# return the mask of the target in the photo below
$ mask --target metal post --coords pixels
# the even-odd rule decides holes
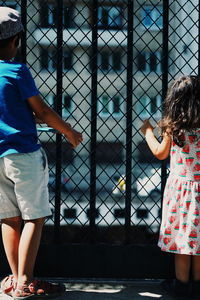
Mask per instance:
[[[198,76],[200,76],[200,0],[199,1],[197,10],[198,12]]]
[[[133,11],[134,9],[133,4],[133,0],[128,0],[128,25],[127,48],[127,94],[126,117],[126,184],[125,207],[125,219],[126,241],[128,244],[130,236],[131,216],[131,201],[132,195],[131,191],[132,179],[131,175],[132,173],[132,116],[132,105],[133,83]]]
[[[90,219],[91,237],[91,241],[94,241],[95,234],[94,234],[96,226],[95,225],[95,221],[96,199],[96,153],[97,131],[97,64],[98,42],[98,30],[97,26],[98,18],[98,0],[93,0],[92,5],[92,11],[93,15],[92,16],[92,53],[91,62],[92,74],[91,83],[92,87],[91,94],[92,97],[91,102],[91,149],[90,162],[91,166],[90,187]]]
[[[63,82],[62,78],[63,74],[63,0],[57,0],[57,76],[56,99],[56,110],[58,114],[62,117],[62,94]],[[58,243],[60,240],[60,224],[61,202],[61,184],[62,150],[62,137],[60,133],[56,134],[56,181],[55,204],[55,219],[54,236],[54,240]]]
[[[22,34],[21,43],[21,58],[22,62],[26,64],[27,58],[27,0],[21,0],[21,17],[22,23],[24,27],[24,30]]]
[[[168,78],[169,68],[168,64],[169,56],[169,51],[168,42],[169,30],[168,25],[169,27],[169,0],[165,0],[164,2],[163,0],[163,44],[162,63],[163,74],[162,77],[162,99],[164,100],[166,96],[168,87]],[[164,190],[166,182],[167,170],[167,162],[165,159],[163,162],[162,160],[161,171],[161,188],[162,198],[163,196]]]

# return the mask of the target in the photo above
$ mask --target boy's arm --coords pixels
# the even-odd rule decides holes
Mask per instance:
[[[28,102],[33,112],[38,119],[41,120],[49,126],[52,127],[57,130],[61,133],[65,135],[65,136],[69,141],[72,145],[74,147],[78,146],[79,143],[82,142],[83,138],[82,139],[82,134],[73,129],[70,124],[65,122],[59,115],[44,102],[40,96],[41,95],[36,95],[38,96],[33,96],[29,98],[28,97]]]
[[[157,140],[153,132],[153,127],[149,121],[150,120],[145,120],[141,128],[141,131],[144,135],[147,143],[151,151],[155,157],[161,160],[162,160],[166,159],[169,155],[171,144],[171,137],[165,133],[164,135],[161,143]]]

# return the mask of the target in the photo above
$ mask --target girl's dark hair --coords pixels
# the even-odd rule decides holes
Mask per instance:
[[[165,132],[173,137],[174,142],[183,148],[184,142],[184,133],[187,131],[191,131],[196,129],[200,127],[200,76],[182,76],[174,82],[169,90],[166,98],[164,102],[164,117],[160,122],[160,126],[163,133]]]

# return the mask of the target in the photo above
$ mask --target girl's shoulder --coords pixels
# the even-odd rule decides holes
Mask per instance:
[[[200,134],[200,128],[196,128],[198,129],[194,129],[186,132],[185,135],[188,136],[199,136]]]
[[[197,142],[200,147],[200,128],[199,128],[192,130],[183,132],[179,138],[179,140],[176,140],[173,136],[172,141],[172,146],[177,147],[183,148],[186,144],[197,144]]]
[[[199,142],[200,138],[200,128],[197,129],[196,129],[189,131],[185,132],[185,141],[189,143],[190,144],[197,144],[195,143]]]

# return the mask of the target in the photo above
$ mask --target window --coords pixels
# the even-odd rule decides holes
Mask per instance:
[[[96,219],[99,218],[100,214],[99,213],[99,209],[95,209],[94,212],[94,216]],[[91,218],[92,214],[92,211],[89,209],[87,209],[86,214],[88,219]]]
[[[98,64],[101,71],[120,71],[122,68],[122,63],[121,65],[122,57],[122,53],[118,51],[112,52],[107,50],[103,50],[98,53]]]
[[[66,49],[63,53],[63,59],[64,59],[63,63],[63,67],[65,71],[72,69],[72,53],[69,49],[68,52]]]
[[[56,51],[52,49],[42,48],[41,47],[40,60],[41,68],[49,71],[54,71],[56,68]]]
[[[12,8],[16,10],[20,11],[20,7],[19,4],[16,3],[16,1],[0,1],[0,6],[4,6]]]
[[[121,163],[123,158],[123,144],[120,142],[99,142],[97,143],[96,152],[96,159],[97,163]]]
[[[68,209],[64,209],[64,218],[75,219],[77,216],[77,210],[74,208],[66,208]]]
[[[56,6],[57,5],[49,3],[47,5],[46,2],[44,4],[41,0],[40,5],[40,23],[42,27],[52,27],[56,26],[57,22],[57,13]],[[68,5],[68,6],[64,4],[63,13],[63,24],[64,28],[69,28],[73,27],[74,24],[73,19],[73,10],[72,6]]]
[[[161,73],[162,68],[161,61],[161,52],[151,52],[146,51],[138,53],[136,61],[137,67],[138,70],[144,72],[154,72]]]
[[[71,96],[69,95],[64,95],[63,98],[63,117],[65,117],[71,114],[73,110],[73,101]]]
[[[155,118],[160,118],[161,116],[161,96],[159,95],[157,96],[150,97],[146,96],[140,98],[142,99],[139,99],[136,105],[137,105],[137,113],[140,117],[145,118],[151,117],[152,116]]]
[[[62,117],[67,117],[72,113],[73,109],[73,100],[71,96],[67,94],[64,94],[62,98]],[[55,110],[56,110],[56,103],[57,99],[55,95],[51,94],[52,95],[46,95],[48,96],[44,97],[49,105]]]
[[[56,70],[57,62],[57,53],[55,48],[42,48],[41,46],[40,55],[40,61],[41,69],[50,71],[54,71]],[[66,71],[72,69],[72,52],[69,50],[64,49],[63,56],[63,70]]]
[[[111,98],[107,95],[104,95],[100,97],[97,104],[98,114],[103,117],[113,116],[114,117],[118,117],[121,115],[122,111],[122,104],[121,97],[116,95]]]
[[[142,219],[147,219],[148,217],[148,213],[147,209],[137,209],[136,214],[137,218]]]
[[[161,6],[155,6],[147,5],[143,7],[141,13],[142,23],[145,28],[153,30],[159,30],[163,28],[162,8]]]
[[[118,29],[122,27],[122,8],[119,6],[114,6],[116,7],[110,6],[103,6],[98,8],[98,27],[104,29],[109,29],[107,28],[114,29]]]
[[[117,218],[125,218],[125,209],[115,209],[114,212],[114,217]]]

